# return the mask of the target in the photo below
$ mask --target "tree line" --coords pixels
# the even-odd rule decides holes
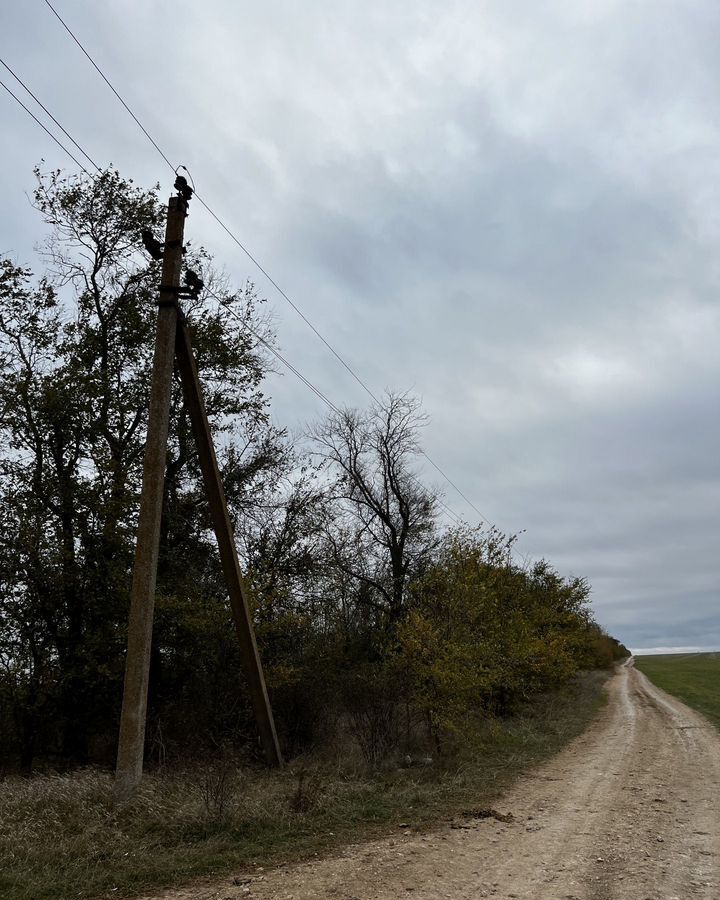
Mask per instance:
[[[341,739],[352,740],[369,763],[422,746],[446,753],[484,718],[506,715],[522,703],[571,679],[580,669],[610,665],[628,652],[593,620],[586,580],[561,576],[545,561],[526,567],[512,560],[513,536],[469,526],[441,527],[439,494],[417,475],[424,415],[415,397],[391,392],[365,410],[341,409],[310,425],[302,442],[273,425],[262,381],[271,367],[272,321],[252,284],[234,291],[203,249],[188,242],[185,259],[213,289],[186,305],[230,511],[251,589],[256,632],[284,752],[290,757]],[[165,220],[157,188],[145,191],[110,168],[90,178],[37,170],[33,204],[45,223],[41,276],[7,258],[0,263],[0,733],[0,763],[28,770],[38,763],[64,766],[113,761],[122,690],[128,606],[152,358],[159,266],[139,253],[140,234]],[[187,414],[178,382],[172,400],[149,702],[148,757],[163,762],[230,745],[251,755],[257,743]]]

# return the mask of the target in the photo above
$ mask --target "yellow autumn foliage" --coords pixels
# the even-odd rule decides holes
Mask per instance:
[[[556,687],[571,678],[579,668],[611,663],[607,660],[609,640],[593,622],[588,608],[589,588],[584,579],[563,579],[545,561],[524,569],[513,564],[509,551],[511,542],[494,533],[465,530],[453,533],[444,544],[433,567],[413,587],[409,612],[398,629],[398,643],[414,688],[415,702],[421,707],[434,734],[463,731],[480,715],[502,714],[541,691]]]

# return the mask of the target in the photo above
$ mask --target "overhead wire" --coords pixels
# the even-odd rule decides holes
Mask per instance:
[[[196,191],[195,197],[211,216],[275,288],[348,372],[378,406],[382,406],[382,402],[353,369],[332,346],[261,264],[220,218],[209,206]],[[443,470],[424,450],[421,454],[459,494],[487,525],[492,525],[477,507]]]
[[[378,406],[382,406],[382,402],[377,396],[347,363],[318,330],[254,256],[199,195],[195,191],[195,197],[212,217],[284,298],[362,388]],[[486,524],[492,524],[478,508],[446,473],[425,451],[420,451],[422,455],[455,490]]]
[[[220,298],[216,292],[206,286],[205,290],[217,302],[219,307],[228,312],[274,356],[279,360],[326,405],[332,411],[339,416],[343,416],[343,411],[335,404],[318,388],[295,367],[269,342],[265,339]],[[461,524],[463,519],[439,497],[435,500],[455,524]],[[422,483],[414,476],[410,477],[422,488]]]
[[[376,403],[380,404],[380,400],[354,370],[345,361],[269,273],[252,253],[237,237],[199,194],[195,191],[195,197],[217,223],[266,278],[349,373]],[[170,160],[96,62],[70,27],[60,15],[49,0],[44,0],[45,3],[109,88],[138,126],[167,165],[176,173],[178,167],[174,166]]]
[[[171,162],[151,136],[147,131],[128,105],[109,80],[70,28],[63,19],[49,0],[43,0],[66,31],[113,93],[143,132],[171,169],[175,170]]]
[[[375,403],[381,406],[381,401],[366,383],[335,349],[259,261],[201,196],[195,190],[195,198],[230,238],[257,268],[331,353]],[[74,33],[57,11],[49,0],[43,0],[110,89],[169,167],[176,173],[178,167],[174,167],[167,156]],[[422,455],[466,502],[486,524],[491,525],[490,521],[473,502],[432,458],[425,451],[421,451]]]
[[[101,170],[100,166],[95,162],[78,142],[74,139],[27,85],[4,60],[0,57],[0,63],[13,77],[33,99],[44,112],[98,172]]]
[[[382,405],[380,400],[354,370],[331,345],[314,325],[249,250],[220,218],[196,192],[195,197],[217,223],[258,269],[285,300],[354,379],[378,405]]]
[[[86,175],[90,176],[88,170],[84,167],[68,149],[34,114],[0,78],[0,84],[7,92],[24,110],[48,135]]]
[[[243,319],[212,290],[206,286],[205,290],[217,302],[219,307],[225,310],[232,316],[272,354],[320,399],[324,403],[337,414],[341,414],[341,410],[318,388],[308,379],[268,341],[264,338]]]
[[[493,528],[493,523],[487,519],[473,502],[446,473],[425,451],[421,450],[420,453],[439,473],[454,489],[477,514],[482,521],[489,526]]]
[[[195,198],[230,238],[257,268],[351,376],[376,404],[382,405],[381,401],[365,382],[335,349],[246,246],[200,195],[195,191]],[[43,0],[64,29],[82,52],[167,165],[176,174],[178,167],[174,166],[161,148],[73,31],[57,11],[50,0]],[[475,504],[425,451],[421,451],[422,455],[466,502],[486,524],[491,525],[490,521]]]

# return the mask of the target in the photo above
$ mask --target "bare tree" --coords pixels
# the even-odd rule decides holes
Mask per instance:
[[[358,599],[385,616],[390,624],[397,622],[403,610],[407,583],[423,560],[427,560],[429,547],[435,540],[436,495],[421,484],[412,466],[420,451],[419,432],[426,421],[418,400],[405,394],[389,393],[385,402],[366,411],[346,410],[332,414],[311,429],[310,434],[318,453],[329,463],[334,473],[333,494],[339,514],[328,534],[333,562],[359,583]]]

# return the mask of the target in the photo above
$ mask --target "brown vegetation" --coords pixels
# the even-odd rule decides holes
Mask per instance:
[[[321,753],[307,754],[279,774],[228,757],[171,769],[157,769],[146,777],[138,797],[121,810],[111,806],[111,774],[98,769],[83,769],[67,774],[38,775],[31,779],[13,776],[0,781],[0,894],[7,900],[65,900],[103,896],[128,896],[156,886],[185,881],[193,876],[209,874],[244,877],[269,864],[311,856],[338,844],[389,831],[420,829],[442,819],[489,808],[520,772],[550,755],[583,729],[598,710],[605,674],[585,674],[552,696],[542,696],[501,722],[479,721],[473,740],[458,746],[452,756],[424,765],[423,759],[386,761],[383,767],[369,770],[358,750],[346,741]]]

